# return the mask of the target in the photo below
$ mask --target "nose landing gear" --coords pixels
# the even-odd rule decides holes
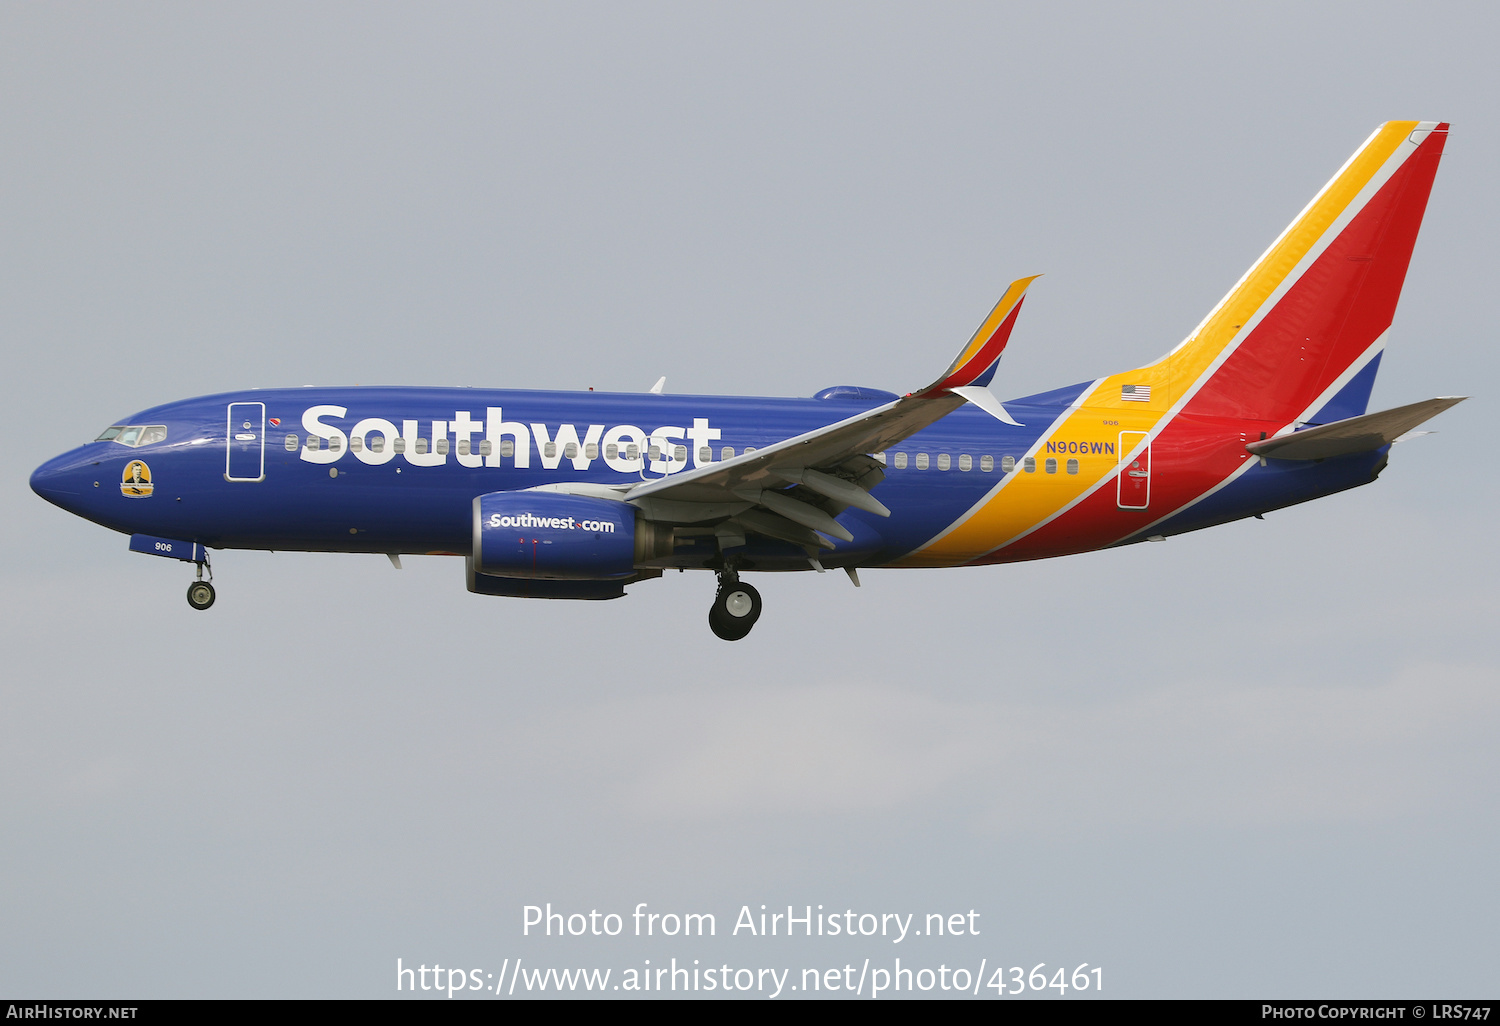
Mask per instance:
[[[197,563],[197,578],[189,587],[187,591],[187,601],[195,610],[205,610],[212,606],[216,597],[215,590],[211,582],[212,574],[209,567],[210,581],[203,580],[203,572],[208,565],[206,560]]]
[[[747,636],[760,616],[762,609],[762,601],[758,591],[751,586],[740,582],[737,573],[731,568],[718,573],[719,585],[717,593],[709,612],[709,624],[714,634],[721,639],[729,641],[739,640]]]
[[[187,591],[187,601],[194,609],[203,610],[209,608],[215,601],[215,590],[210,582],[204,581],[195,581]]]

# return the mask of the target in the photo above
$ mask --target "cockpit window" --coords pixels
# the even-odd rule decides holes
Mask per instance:
[[[163,441],[167,438],[167,427],[163,425],[133,425],[131,426],[112,426],[99,436],[98,440],[112,440],[129,447],[138,447]]]

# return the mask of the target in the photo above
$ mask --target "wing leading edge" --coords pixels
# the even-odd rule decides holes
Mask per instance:
[[[885,477],[881,463],[871,457],[927,427],[971,400],[1001,420],[1014,423],[984,386],[991,380],[1008,341],[1027,289],[1037,275],[1014,281],[943,375],[923,389],[838,422],[714,464],[634,486],[622,496],[654,520],[688,523],[731,517],[717,529],[727,543],[745,530],[807,547],[810,553],[835,546],[824,535],[850,542],[852,536],[832,518],[851,505],[885,517],[891,512],[869,493]]]

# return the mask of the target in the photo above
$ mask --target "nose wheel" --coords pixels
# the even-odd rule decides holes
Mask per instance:
[[[194,581],[187,590],[187,601],[194,609],[203,610],[212,606],[215,600],[215,590],[212,584],[206,581]]]
[[[741,583],[733,570],[720,574],[719,588],[709,612],[709,624],[714,634],[722,640],[735,641],[746,637],[760,616],[762,609],[762,600],[757,590],[748,584]]]
[[[197,573],[197,578],[189,587],[187,591],[187,600],[190,606],[197,610],[205,610],[212,606],[216,597],[215,590],[211,582],[212,574],[211,567],[209,571],[210,580],[203,580],[204,570],[208,565],[206,561],[196,563]]]

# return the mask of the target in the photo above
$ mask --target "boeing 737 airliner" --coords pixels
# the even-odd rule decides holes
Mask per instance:
[[[296,388],[227,393],[153,407],[107,428],[96,440],[43,464],[30,478],[35,492],[70,512],[130,536],[130,549],[195,563],[187,600],[199,610],[214,604],[210,549],[376,552],[462,555],[470,592],[522,598],[611,599],[668,568],[711,569],[719,583],[708,621],[720,639],[746,636],[762,611],[758,592],[740,578],[744,572],[843,569],[857,586],[859,568],[965,566],[1034,559],[1159,538],[1251,516],[1368,483],[1384,469],[1392,442],[1462,397],[1437,398],[1369,415],[1365,410],[1446,137],[1446,123],[1403,121],[1381,125],[1181,345],[1155,363],[1002,404],[987,390],[1033,277],[1014,282],[945,372],[933,384],[904,396],[852,385],[829,388],[808,399],[690,396],[628,394],[396,387]]]

